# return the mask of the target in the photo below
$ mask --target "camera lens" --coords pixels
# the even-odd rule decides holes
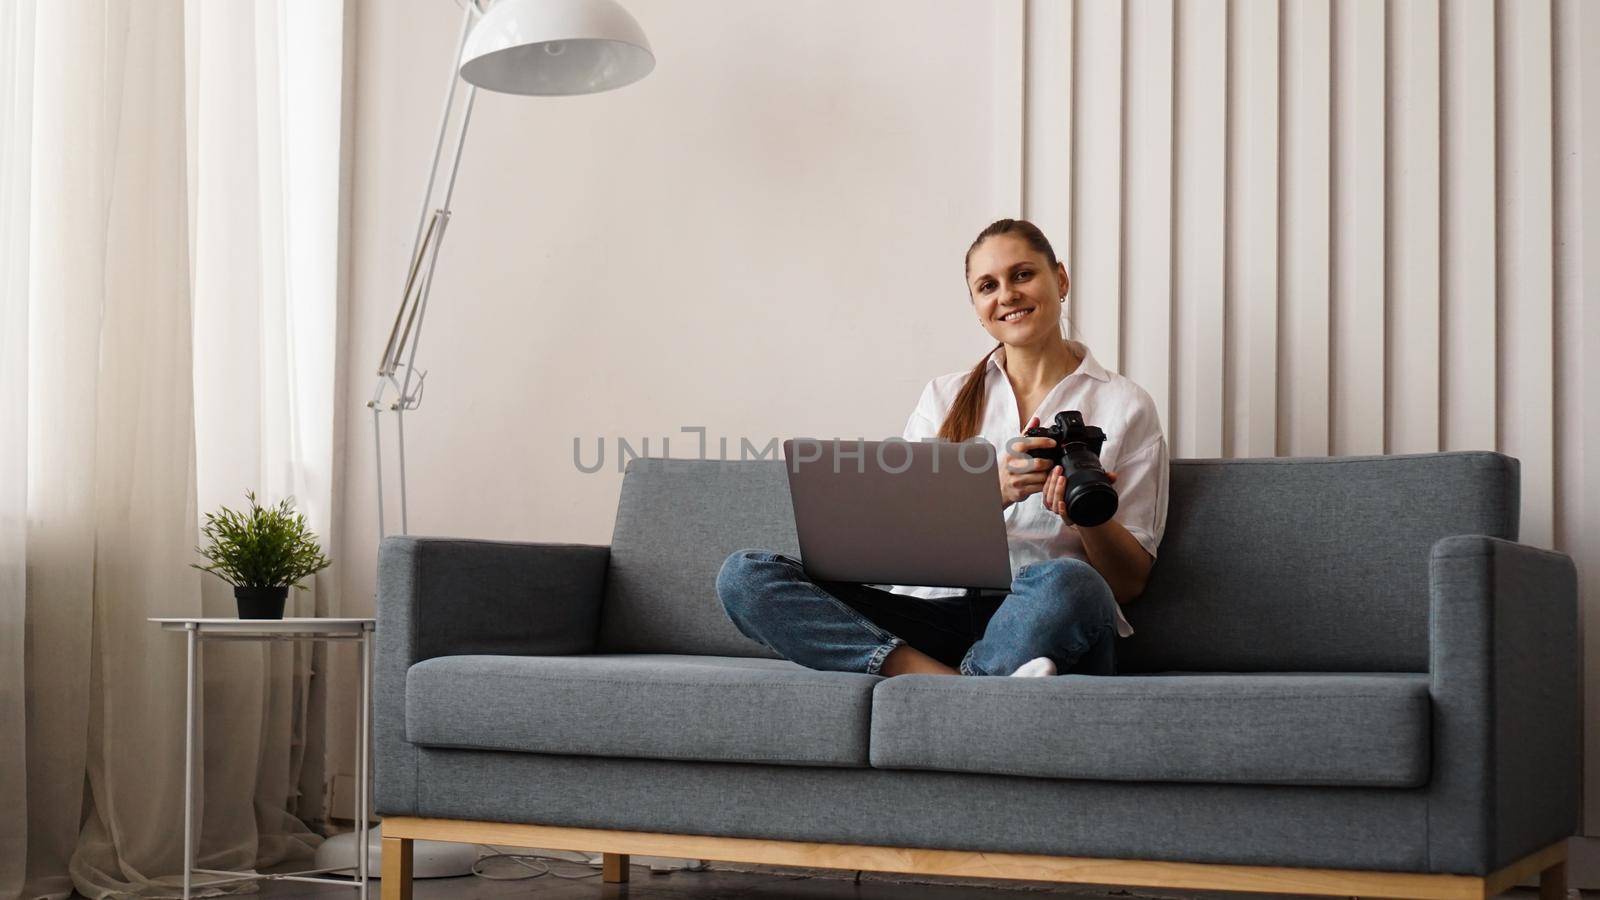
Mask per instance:
[[[1097,455],[1081,445],[1069,447],[1064,455],[1063,468],[1068,477],[1065,495],[1068,518],[1079,526],[1094,527],[1102,524],[1114,516],[1118,508],[1118,496],[1106,475]]]
[[[1067,500],[1068,517],[1076,524],[1087,527],[1093,527],[1103,524],[1114,516],[1118,506],[1118,498],[1114,489],[1104,480],[1095,480],[1069,489]]]

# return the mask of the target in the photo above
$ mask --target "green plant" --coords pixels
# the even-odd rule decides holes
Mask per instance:
[[[232,585],[247,587],[271,587],[292,586],[304,590],[299,581],[329,566],[330,562],[322,553],[315,536],[306,526],[304,515],[292,511],[292,498],[286,498],[275,507],[260,507],[253,492],[246,491],[250,505],[247,512],[237,512],[224,506],[216,513],[207,513],[201,532],[208,541],[207,547],[195,549],[209,561],[210,565],[190,564],[195,568],[217,575]]]

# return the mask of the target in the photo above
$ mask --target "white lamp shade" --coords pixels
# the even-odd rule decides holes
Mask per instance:
[[[625,86],[651,72],[656,61],[639,23],[615,0],[500,0],[479,20],[466,41],[460,75],[470,83],[489,90],[524,95],[570,95],[594,93]]]

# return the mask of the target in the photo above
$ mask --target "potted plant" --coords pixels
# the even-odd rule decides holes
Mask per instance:
[[[213,573],[233,585],[240,619],[282,619],[288,588],[305,589],[297,582],[331,565],[317,543],[316,536],[306,526],[304,515],[292,511],[292,498],[286,498],[275,507],[258,506],[254,492],[246,491],[250,509],[239,513],[224,506],[216,513],[207,513],[201,530],[208,543],[204,548],[195,548],[210,564],[191,564],[194,568]]]

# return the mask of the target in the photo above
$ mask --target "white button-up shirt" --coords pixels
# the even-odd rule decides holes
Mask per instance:
[[[1169,455],[1156,406],[1146,391],[1128,378],[1102,368],[1083,343],[1071,341],[1071,348],[1083,359],[1079,366],[1051,389],[1035,412],[1042,426],[1051,426],[1057,411],[1080,410],[1086,424],[1101,428],[1107,436],[1099,457],[1104,468],[1116,472],[1119,507],[1114,517],[1154,558],[1166,525]],[[1025,565],[1069,556],[1089,562],[1080,535],[1064,517],[1045,508],[1041,491],[1004,509],[1012,577]],[[985,371],[984,404],[979,432],[974,436],[992,444],[1003,463],[1007,441],[1020,436],[1026,423],[1016,420],[1018,402],[1005,371],[1004,346],[990,355]],[[926,385],[905,427],[903,438],[912,442],[935,438],[970,370],[939,376]],[[897,593],[926,598],[961,596],[964,589],[894,585],[880,586]],[[1124,639],[1134,632],[1117,604],[1117,631]]]

